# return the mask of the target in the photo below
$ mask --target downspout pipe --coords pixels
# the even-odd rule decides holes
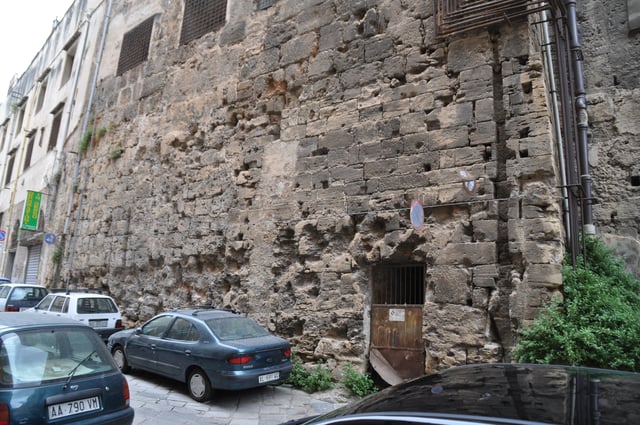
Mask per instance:
[[[595,235],[595,229],[592,208],[593,203],[592,190],[592,178],[589,172],[588,153],[588,120],[586,94],[583,71],[583,56],[581,46],[579,41],[577,25],[576,0],[565,0],[565,4],[567,16],[567,24],[569,32],[570,44],[574,73],[574,85],[575,97],[574,104],[577,120],[577,143],[578,163],[583,197],[582,208],[583,232],[587,235]]]
[[[571,221],[569,218],[569,211],[567,173],[567,168],[564,155],[564,141],[561,126],[561,119],[559,109],[558,93],[555,81],[556,77],[554,73],[554,64],[551,49],[551,40],[548,20],[549,16],[547,10],[541,12],[542,18],[542,28],[544,51],[544,55],[547,66],[546,67],[548,83],[550,86],[550,92],[553,121],[554,134],[557,142],[562,192],[563,219],[568,240],[574,231],[571,227]]]
[[[89,123],[98,78],[108,31],[113,0],[109,0],[104,20],[97,60],[91,85],[91,89],[83,122],[82,130],[80,134],[83,135],[86,133]],[[80,151],[77,156],[69,198],[68,203],[68,208],[64,226],[64,235],[67,236],[69,231],[71,214],[71,209],[73,204],[74,190],[78,181],[80,165],[82,158]],[[77,208],[78,209],[75,222],[75,229],[70,250],[68,262],[68,272],[66,280],[66,288],[68,291],[74,259],[75,243],[77,228],[80,216],[82,205],[82,196],[80,198]]]

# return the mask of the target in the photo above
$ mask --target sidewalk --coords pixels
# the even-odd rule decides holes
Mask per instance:
[[[214,425],[276,425],[293,419],[325,413],[347,403],[348,399],[341,397],[308,394],[304,392],[285,385],[274,387],[266,387],[236,392],[215,392],[212,400],[206,403],[200,403],[193,400],[188,396],[184,384],[142,372],[136,371],[126,376],[129,384],[131,395],[131,404],[135,411],[134,425],[180,425],[204,423]]]

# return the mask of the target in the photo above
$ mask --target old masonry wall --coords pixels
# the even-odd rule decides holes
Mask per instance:
[[[508,359],[517,327],[534,317],[537,310],[561,285],[561,264],[564,250],[553,144],[551,140],[540,57],[526,21],[439,40],[434,37],[433,2],[282,0],[262,11],[251,0],[229,1],[225,26],[185,46],[179,43],[183,1],[115,2],[94,108],[95,124],[108,130],[90,146],[82,161],[80,219],[76,226],[73,280],[78,285],[105,288],[121,302],[128,324],[137,324],[164,309],[187,305],[211,305],[241,310],[292,342],[301,357],[365,362],[371,337],[372,286],[382,265],[417,264],[424,267],[423,343],[426,371],[460,363]],[[148,61],[120,76],[115,75],[122,35],[149,17],[154,17]],[[411,200],[420,200],[426,208],[424,228],[414,229],[408,216]],[[477,190],[469,194],[459,173],[463,170],[473,177]],[[72,185],[70,168],[61,184]]]

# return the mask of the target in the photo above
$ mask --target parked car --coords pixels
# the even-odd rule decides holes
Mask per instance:
[[[94,329],[103,339],[106,344],[110,335],[116,332],[124,329],[122,321],[121,313],[115,301],[109,296],[102,294],[91,292],[55,292],[47,295],[36,305],[32,308],[35,312],[51,316],[66,317],[85,323]]]
[[[2,277],[0,277],[0,284],[9,283],[11,282],[10,278]]]
[[[48,291],[44,286],[30,284],[8,283],[0,284],[0,311],[16,312],[30,308],[36,305],[41,299],[47,295]]]
[[[144,324],[140,328],[118,332],[109,337],[108,347],[122,371],[127,373],[132,367],[168,377],[185,383],[190,396],[197,401],[205,401],[211,398],[214,389],[237,390],[282,383],[287,379],[292,369],[290,343],[284,339],[274,336],[251,319],[228,311],[212,309],[192,309],[161,313]]]
[[[77,321],[59,317],[49,317],[29,312],[17,314],[1,312],[0,317],[0,423],[10,425],[24,424],[129,425],[133,422],[134,412],[130,404],[130,394],[127,381],[118,368],[103,342],[91,328]]]
[[[321,416],[292,420],[286,424],[328,425],[333,424],[349,425],[358,424],[446,424],[466,425],[513,424],[525,425],[560,424],[623,424],[640,423],[640,374],[628,372],[561,366],[517,364],[480,364],[455,367],[390,387],[366,398]]]

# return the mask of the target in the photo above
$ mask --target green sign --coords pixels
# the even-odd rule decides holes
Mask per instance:
[[[39,217],[42,194],[41,192],[27,191],[27,198],[25,202],[21,228],[24,230],[36,231],[38,227],[38,221]]]

